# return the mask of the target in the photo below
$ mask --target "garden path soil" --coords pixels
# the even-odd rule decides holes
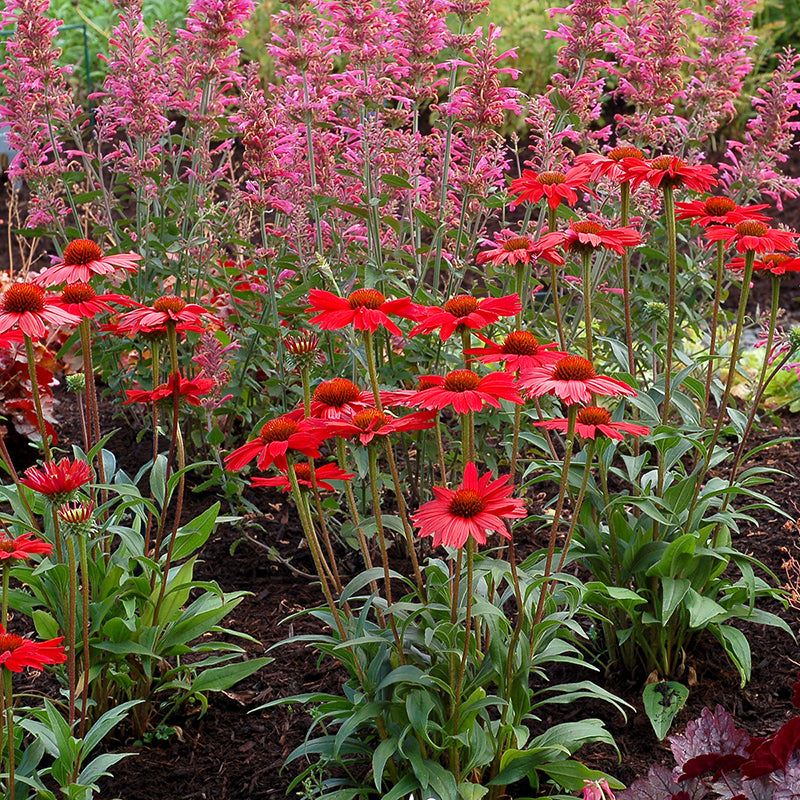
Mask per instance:
[[[222,525],[204,546],[196,577],[217,581],[225,591],[245,590],[251,593],[224,623],[253,637],[256,641],[243,643],[250,659],[269,652],[276,660],[225,694],[210,695],[208,712],[202,716],[197,706],[167,720],[175,732],[166,739],[142,745],[123,739],[111,744],[112,749],[137,753],[114,767],[114,778],[103,780],[100,800],[164,800],[168,798],[214,800],[270,800],[283,797],[290,782],[300,768],[298,762],[282,769],[287,756],[304,739],[311,719],[301,711],[284,706],[255,711],[261,705],[293,694],[318,690],[337,691],[345,674],[299,643],[268,650],[286,636],[320,629],[309,615],[286,621],[293,613],[322,604],[322,597],[315,584],[268,557],[265,547],[273,547],[298,570],[313,571],[292,508],[278,495],[259,495],[258,504],[265,514],[237,525]],[[679,730],[705,706],[723,705],[753,735],[764,735],[780,726],[792,713],[791,688],[800,667],[800,651],[784,632],[744,625],[753,653],[753,678],[746,688],[740,690],[737,673],[727,662],[718,644],[710,637],[701,640],[686,666],[693,668],[697,681],[674,729]],[[756,522],[742,529],[734,544],[762,561],[785,582],[783,566],[790,554],[800,558],[800,511],[796,489],[800,463],[800,441],[791,441],[761,453],[762,463],[786,470],[767,491],[790,515],[790,519],[756,510]],[[638,708],[625,725],[620,715],[599,707],[571,707],[562,711],[571,716],[603,715],[622,753],[621,763],[609,747],[587,747],[579,754],[588,765],[609,771],[626,783],[645,773],[654,761],[671,764],[668,746],[657,741],[639,703],[642,686],[601,675],[595,678]],[[800,435],[800,418],[786,415],[777,425],[767,421],[755,438],[761,440]],[[111,441],[110,450],[133,457],[146,448],[136,443],[134,431],[124,427]],[[788,204],[779,218],[787,225],[800,228],[800,202]],[[776,603],[768,609],[779,613],[800,634],[800,609],[782,610]],[[800,291],[795,280],[789,278],[790,291],[785,302],[793,313],[800,309]],[[193,495],[186,514],[199,512],[215,501],[210,495]],[[62,444],[78,440],[73,419],[62,418]],[[9,263],[5,231],[0,238],[0,270]],[[114,407],[106,405],[107,431],[120,426],[119,419],[111,423]],[[0,184],[0,219],[5,219],[4,185]],[[22,463],[31,453],[17,443],[15,450]],[[519,546],[531,548],[542,543],[529,535]],[[545,717],[543,724],[564,720],[561,709],[552,720]],[[800,155],[793,166],[793,174],[800,174]],[[558,677],[584,679],[587,674]],[[66,415],[66,403],[56,412]]]

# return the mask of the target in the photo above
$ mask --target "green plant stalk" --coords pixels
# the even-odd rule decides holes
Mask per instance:
[[[554,312],[561,350],[566,350],[566,341],[563,322],[561,312],[558,291],[558,282],[555,264],[549,263],[549,273],[551,285],[551,292]],[[557,230],[557,209],[548,209],[548,231],[553,232]]]
[[[68,566],[68,617],[67,621],[68,669],[69,694],[68,699],[68,723],[71,728],[75,721],[76,693],[76,628],[75,624],[77,611],[77,569],[74,542],[72,535],[65,535]]]
[[[368,448],[370,484],[373,512],[376,524],[376,530],[380,547],[386,595],[387,613],[394,638],[400,663],[406,663],[402,647],[402,641],[391,608],[393,603],[391,587],[391,580],[389,567],[388,554],[382,517],[378,484],[379,478],[377,464],[377,446],[371,443]]]
[[[610,576],[614,585],[619,586],[621,579],[621,564],[616,533],[609,517],[608,521],[609,539],[612,556],[612,570]],[[610,509],[611,504],[609,491],[607,471],[601,458],[598,463],[605,509]]]
[[[575,502],[571,520],[566,539],[564,543],[558,566],[555,572],[560,572],[564,565],[567,556],[567,552],[571,543],[578,521],[586,490],[591,472],[595,448],[595,440],[589,439],[586,443],[585,451],[586,457],[583,477],[577,498]],[[556,584],[551,584],[551,594]]]
[[[631,285],[630,262],[630,253],[628,248],[623,248],[621,263],[624,315],[629,372],[631,376],[635,376],[636,364],[633,339],[631,304]],[[621,185],[621,216],[620,225],[625,228],[629,223],[630,189],[630,181],[624,181]]]
[[[160,375],[160,342],[154,338],[151,342],[151,366],[153,387],[158,386]],[[158,455],[158,418],[159,420],[157,401],[151,402],[151,410],[153,421],[153,440],[152,461],[154,466]],[[154,518],[153,511],[149,508],[145,537],[145,544],[144,551],[145,555],[149,555],[151,543],[152,529]],[[155,500],[152,490],[150,496],[151,501]]]
[[[4,559],[2,563],[2,618],[0,623],[6,631],[8,627],[8,602],[10,579],[10,565],[8,559]]]
[[[345,493],[348,505],[349,511],[353,519],[359,543],[366,569],[372,569],[373,565],[369,550],[367,541],[362,528],[355,496],[350,481],[345,481]],[[336,442],[337,458],[339,466],[342,470],[346,470],[347,464],[344,439],[337,437]],[[377,593],[377,583],[371,580],[370,585],[373,593]]]
[[[42,439],[42,445],[45,461],[50,462],[52,458],[43,412],[38,379],[36,373],[36,362],[33,342],[31,338],[27,333],[23,333],[30,380],[35,410]]]
[[[665,371],[665,390],[662,411],[662,425],[667,426],[671,403],[671,384],[673,364],[673,353],[675,334],[677,294],[677,233],[674,200],[674,188],[670,185],[664,184],[662,188],[667,229],[669,287],[668,310],[668,326]]]
[[[700,427],[704,429],[711,395],[711,386],[715,362],[719,317],[721,305],[722,286],[724,270],[724,245],[723,241],[717,241],[716,248],[715,291],[712,312],[709,351],[709,360],[706,372],[703,407],[701,411],[701,418]]]
[[[467,577],[465,618],[464,623],[464,644],[458,671],[458,676],[453,695],[453,737],[457,736],[458,732],[461,700],[466,667],[469,655],[472,627],[472,611],[474,587],[474,562],[475,542],[472,536],[468,536],[466,544]],[[450,766],[455,775],[456,783],[460,783],[460,760],[458,754],[458,748],[454,745],[451,752],[451,761]]]
[[[547,586],[551,573],[558,531],[568,486],[568,478],[575,437],[575,430],[578,408],[577,404],[571,404],[567,410],[568,418],[565,451],[557,501],[554,511],[554,517],[551,527],[542,586],[532,627],[531,635],[543,617],[545,600],[548,593]]]
[[[396,500],[398,507],[398,513],[401,519],[407,544],[408,553],[411,560],[415,578],[420,597],[426,602],[426,591],[417,556],[413,534],[408,518],[407,510],[394,452],[388,436],[383,436],[386,451],[395,490]]]
[[[586,341],[586,356],[589,361],[593,361],[593,333],[592,329],[591,286],[591,274],[592,252],[585,249],[581,251],[582,269],[583,297],[585,333]]]
[[[364,346],[370,382],[375,402],[375,406],[379,411],[383,410],[380,394],[380,388],[378,380],[377,369],[374,348],[374,339],[371,331],[367,330],[363,332],[364,334]]]
[[[287,474],[304,531],[324,594],[342,641],[346,642],[348,638],[330,589],[323,565],[322,553],[313,528],[313,523],[307,515],[304,501],[294,468],[294,463],[291,453],[287,453]],[[354,663],[363,683],[363,674],[356,658],[354,656]]]
[[[734,381],[739,345],[744,322],[750,283],[752,276],[755,257],[755,251],[747,250],[744,257],[745,261],[742,279],[742,285],[733,338],[727,378],[723,394],[720,402],[718,416],[700,473],[695,488],[687,517],[687,526],[690,524],[702,484],[707,474],[712,457],[721,432]]]
[[[8,781],[7,785],[8,793],[8,800],[15,800],[15,747],[14,726],[13,703],[12,673],[8,668],[2,667],[6,713],[6,734],[8,746],[7,768],[8,774]]]
[[[80,738],[84,737],[86,729],[88,710],[89,679],[91,664],[89,645],[89,611],[91,588],[88,561],[87,535],[83,533],[78,534],[81,576],[82,618],[83,674],[81,693],[82,697],[80,727]]]

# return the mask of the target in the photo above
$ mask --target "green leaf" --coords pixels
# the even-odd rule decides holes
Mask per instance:
[[[661,579],[663,593],[663,597],[660,617],[662,625],[666,625],[690,588],[690,580],[683,578],[673,578],[666,576]]]
[[[388,761],[394,754],[397,750],[398,743],[396,737],[391,737],[384,740],[378,745],[372,758],[373,780],[378,791],[381,791],[385,766]]]
[[[225,664],[223,666],[205,669],[198,675],[192,683],[191,690],[192,694],[208,691],[224,691],[230,688],[238,682],[251,675],[275,659],[268,657],[261,657],[245,661]]]
[[[751,676],[751,653],[748,641],[744,634],[737,629],[726,625],[713,625],[708,628],[720,642],[729,656],[736,666],[740,674],[741,682],[740,684],[743,688]]]
[[[649,684],[645,687],[642,695],[645,711],[659,740],[664,740],[676,716],[685,704],[689,694],[688,688],[679,683],[672,681],[663,681]]]
[[[615,779],[598,770],[590,769],[581,763],[573,760],[569,760],[543,766],[541,768],[556,784],[571,792],[581,791],[587,781],[607,780],[612,789],[623,789],[624,785]]]
[[[706,627],[708,623],[716,619],[724,619],[728,617],[728,612],[719,604],[710,598],[702,595],[693,589],[690,589],[686,597],[685,604],[689,611],[689,624],[691,628],[698,629]]]
[[[37,608],[32,614],[34,625],[37,633],[43,640],[52,639],[58,636],[59,629],[58,624],[54,617],[45,611]]]

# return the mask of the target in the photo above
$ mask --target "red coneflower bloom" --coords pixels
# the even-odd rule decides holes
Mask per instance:
[[[41,670],[45,664],[58,664],[66,661],[66,651],[61,644],[63,636],[42,642],[37,642],[6,632],[4,626],[0,625],[0,666],[14,672],[21,672],[23,668],[28,667]]]
[[[53,305],[79,318],[92,318],[98,313],[105,311],[113,312],[117,311],[107,302],[114,302],[124,306],[132,306],[137,304],[129,298],[118,294],[110,294],[98,295],[89,283],[76,282],[70,284],[63,289],[61,295],[53,301]]]
[[[510,497],[514,489],[514,485],[508,485],[509,475],[494,480],[492,471],[479,477],[475,465],[470,461],[465,468],[463,481],[456,491],[441,487],[432,487],[435,499],[423,504],[411,518],[421,537],[433,536],[433,545],[461,548],[470,536],[479,544],[486,544],[486,532],[496,532],[506,538],[511,538],[503,520],[525,518],[524,500]]]
[[[800,271],[800,256],[796,255],[792,256],[785,253],[769,253],[754,261],[753,271],[768,271],[775,275],[782,275],[788,272]],[[728,268],[735,271],[743,271],[745,261],[743,257],[736,257],[728,264]]]
[[[31,283],[17,283],[8,287],[0,299],[0,334],[13,328],[18,329],[32,338],[41,338],[46,334],[48,325],[75,325],[79,323],[79,318],[59,308],[54,299],[45,296],[44,289]]]
[[[65,457],[58,462],[52,461],[45,463],[41,468],[33,467],[28,468],[21,479],[20,483],[48,497],[51,502],[58,505],[68,502],[75,498],[77,490],[91,481],[92,477],[92,472],[88,463],[80,460],[73,461]]]
[[[28,559],[32,554],[50,554],[53,548],[52,544],[36,537],[31,534],[24,534],[15,538],[5,535],[0,536],[0,561],[11,559],[20,560]]]
[[[556,362],[568,354],[557,350],[557,343],[540,344],[534,335],[527,331],[513,331],[506,336],[502,344],[497,344],[480,334],[476,335],[488,346],[481,348],[474,348],[465,350],[465,355],[475,356],[478,361],[485,363],[504,362],[506,371],[513,372],[521,369]]]
[[[394,433],[407,431],[427,429],[434,426],[436,413],[432,411],[417,412],[397,418],[387,412],[372,408],[367,408],[358,412],[350,419],[329,420],[326,424],[327,430],[333,435],[345,438],[358,437],[362,445],[368,445],[377,436],[388,436]]]
[[[617,146],[605,154],[593,153],[580,154],[573,160],[576,165],[587,167],[590,171],[589,180],[596,181],[601,177],[606,176],[619,184],[627,180],[625,169],[620,162],[625,158],[643,159],[643,152],[635,147],[625,146]]]
[[[642,236],[632,228],[606,228],[599,223],[592,220],[585,220],[579,221],[571,220],[568,228],[565,232],[565,248],[571,251],[578,252],[592,251],[602,248],[612,250],[620,255],[624,254],[626,247],[634,247],[642,243]]]
[[[258,469],[264,470],[273,462],[278,469],[287,469],[287,451],[297,452],[309,458],[319,458],[319,445],[326,437],[326,433],[317,422],[304,420],[296,421],[286,415],[264,423],[257,438],[246,443],[225,457],[225,468],[237,472],[256,457]]]
[[[554,209],[563,201],[572,206],[578,202],[578,191],[590,191],[585,184],[589,180],[590,172],[586,166],[579,165],[569,168],[566,172],[552,171],[547,171],[539,173],[528,169],[523,170],[522,176],[512,181],[509,188],[509,194],[520,194],[510,205],[512,209],[523,202],[538,202],[542,197],[546,197],[549,208]]]
[[[445,341],[457,331],[466,328],[477,330],[495,322],[501,317],[514,316],[523,309],[517,293],[497,298],[476,298],[470,295],[459,295],[447,300],[443,307],[425,307],[421,309],[422,320],[410,331],[409,336],[413,337],[421,333],[430,333],[440,328],[440,340]]]
[[[774,229],[761,222],[753,220],[744,220],[733,227],[721,226],[710,226],[704,232],[707,239],[712,242],[723,241],[729,244],[733,244],[738,252],[753,251],[759,253],[790,250],[794,247],[794,240],[800,233]]]
[[[132,311],[127,312],[120,317],[116,325],[117,332],[124,334],[146,333],[161,330],[169,323],[180,324],[183,330],[202,330],[201,322],[203,318],[214,319],[213,314],[198,304],[188,303],[181,298],[171,295],[159,297],[151,306],[142,306]]]
[[[627,384],[619,380],[604,376],[598,376],[591,362],[582,357],[569,355],[554,363],[532,368],[524,371],[520,377],[519,386],[527,391],[530,396],[537,397],[547,394],[554,394],[569,405],[578,403],[587,404],[592,402],[592,394],[607,396],[636,396],[636,391]]]
[[[340,297],[328,291],[313,289],[309,292],[310,305],[305,311],[321,312],[308,320],[323,330],[337,330],[352,324],[356,330],[375,332],[378,327],[384,327],[395,335],[400,336],[402,331],[387,315],[391,314],[408,319],[416,319],[417,305],[407,297],[389,300],[380,292],[374,289],[361,288],[354,291],[346,298]]]
[[[94,513],[95,509],[94,502],[90,500],[83,500],[85,501],[64,504],[58,507],[57,512],[58,517],[68,530],[73,533],[86,536],[91,534],[94,527]]]
[[[519,264],[527,264],[541,260],[560,266],[564,264],[564,258],[554,249],[563,244],[563,234],[559,232],[550,232],[535,240],[532,236],[517,235],[510,231],[502,231],[495,234],[494,247],[480,252],[476,258],[476,264],[490,262],[496,267],[503,263],[507,263],[512,266]]]
[[[470,411],[479,411],[486,405],[501,408],[500,399],[521,404],[523,400],[518,393],[513,377],[507,372],[495,372],[482,377],[468,368],[450,372],[446,377],[431,375],[424,378],[432,384],[430,388],[419,390],[406,401],[408,405],[429,409],[442,409],[450,404],[457,413],[464,414]]]
[[[624,438],[623,434],[644,435],[650,433],[650,427],[631,423],[612,421],[611,414],[604,408],[591,406],[580,409],[577,414],[575,430],[578,435],[586,439],[594,439],[600,434],[620,441]],[[559,430],[565,433],[568,429],[568,418],[560,418],[543,421],[536,421],[531,424],[544,427],[550,430]]]
[[[200,398],[210,392],[215,385],[215,381],[211,379],[200,378],[188,379],[173,373],[166,383],[161,384],[152,390],[126,390],[126,399],[123,404],[138,402],[150,404],[171,398],[177,393],[181,399],[194,406],[199,406],[201,402]]]
[[[768,203],[750,206],[739,206],[732,199],[722,196],[714,196],[703,200],[676,203],[676,220],[691,220],[692,223],[706,227],[710,225],[734,225],[747,219],[762,222],[769,222],[769,217],[758,212],[769,207]]]
[[[113,273],[117,268],[131,272],[135,271],[141,256],[134,253],[126,253],[103,255],[101,248],[94,241],[87,239],[79,239],[71,242],[66,246],[61,261],[46,269],[34,279],[35,283],[50,286],[62,283],[88,282],[93,275],[105,275]]]
[[[625,171],[625,175],[630,182],[633,190],[646,181],[652,188],[658,188],[666,186],[677,187],[685,186],[695,191],[703,192],[708,190],[718,182],[715,177],[717,170],[712,165],[702,164],[693,167],[675,156],[667,155],[662,155],[649,160],[644,160],[636,158],[625,158],[620,162]]]
[[[327,481],[350,481],[355,475],[342,471],[334,462],[319,466],[315,466],[315,476],[317,488],[324,491],[336,491],[335,487]],[[288,464],[286,469],[282,470],[281,476],[271,477],[254,477],[251,481],[250,485],[255,488],[262,487],[280,487],[285,494],[291,491],[291,484],[288,475]],[[312,488],[310,465],[302,462],[294,465],[294,471],[300,487]]]
[[[335,378],[319,384],[314,390],[311,401],[310,417],[328,420],[335,419],[348,419],[361,410],[373,404],[374,398],[372,392],[364,391],[351,381],[344,378]],[[295,418],[298,413],[302,416],[303,408],[289,415]]]

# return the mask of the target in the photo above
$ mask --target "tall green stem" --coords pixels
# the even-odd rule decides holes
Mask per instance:
[[[7,766],[8,776],[8,800],[15,800],[15,747],[13,701],[12,672],[9,669],[2,667],[4,690],[4,695],[6,710],[6,734],[8,746],[8,761]]]
[[[36,373],[36,360],[33,342],[30,336],[26,333],[23,334],[34,406],[39,426],[45,460],[49,462],[52,458],[42,406],[38,379]]]
[[[662,412],[662,424],[666,426],[668,422],[671,402],[671,385],[674,353],[673,355],[674,344],[677,297],[677,235],[674,200],[674,188],[670,185],[662,186],[667,230],[669,295],[668,304],[668,326],[665,371],[665,391]]]
[[[589,361],[593,361],[593,343],[592,320],[591,294],[592,290],[591,283],[591,273],[592,253],[589,249],[581,251],[582,267],[582,274],[584,317],[586,344],[586,356]]]
[[[704,429],[710,401],[712,379],[716,362],[716,347],[720,309],[722,300],[724,261],[724,245],[723,241],[717,241],[716,248],[715,290],[712,312],[709,351],[709,359],[706,372],[703,407],[701,411],[701,418],[700,427]]]
[[[71,728],[75,720],[76,694],[76,631],[77,597],[77,568],[73,535],[65,534],[68,568],[68,613],[67,617],[68,665],[69,694],[68,699],[68,723]]]

